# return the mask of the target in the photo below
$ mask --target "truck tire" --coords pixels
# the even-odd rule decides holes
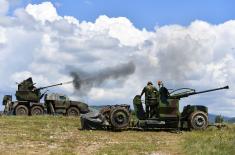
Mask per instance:
[[[201,111],[196,111],[192,113],[191,112],[189,119],[189,121],[190,129],[197,130],[203,130],[207,128],[208,124],[208,117],[206,113]]]
[[[27,107],[24,105],[21,105],[17,106],[15,110],[15,114],[18,116],[24,116],[28,115],[29,111]]]
[[[33,106],[30,111],[32,116],[35,115],[43,115],[44,112],[42,107],[40,106]]]
[[[78,108],[74,107],[70,107],[67,111],[67,116],[72,116],[77,117],[75,116],[80,116],[80,112]]]
[[[124,129],[128,127],[129,126],[130,118],[130,113],[126,108],[122,107],[116,107],[112,109],[110,113],[110,120],[111,124],[114,129]]]

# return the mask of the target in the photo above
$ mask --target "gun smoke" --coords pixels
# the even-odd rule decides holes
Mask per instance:
[[[73,71],[69,74],[73,77],[73,84],[74,88],[78,91],[80,95],[85,95],[94,87],[98,87],[107,82],[111,80],[120,80],[122,81],[118,81],[120,85],[120,82],[125,82],[126,77],[134,73],[136,68],[134,63],[132,62],[127,62],[129,63],[119,65],[117,66],[105,68],[101,70],[96,72],[90,73],[80,70]]]

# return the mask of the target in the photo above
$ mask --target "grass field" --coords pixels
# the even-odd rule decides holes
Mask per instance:
[[[209,128],[205,131],[199,131],[176,133],[166,132],[162,131],[158,132],[154,131],[149,132],[137,131],[110,132],[106,131],[83,131],[79,130],[80,126],[79,118],[54,117],[52,116],[28,117],[17,117],[11,116],[7,117],[3,116],[0,119],[0,154],[39,154],[43,155],[52,154],[79,154],[83,155],[96,154],[106,155],[113,154],[137,154],[166,155],[171,154],[175,155],[186,154],[217,154],[224,155],[235,154],[235,126],[230,125],[229,127],[219,130],[215,128]]]

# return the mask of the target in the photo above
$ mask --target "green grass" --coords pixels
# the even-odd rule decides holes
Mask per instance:
[[[29,152],[29,154],[43,152],[41,153],[55,154],[60,153],[57,151],[64,151],[64,147],[60,147],[63,143],[70,144],[74,139],[69,137],[69,132],[77,132],[79,127],[80,123],[78,118],[71,118],[59,117],[16,117],[13,116],[9,117],[0,117],[0,144],[1,154],[24,154]],[[46,151],[49,147],[49,152]],[[65,142],[69,139],[68,143]]]
[[[184,140],[182,146],[183,144],[184,152],[185,154],[200,155],[231,155],[235,154],[235,126],[233,125],[227,125],[229,126],[221,129],[218,129],[211,127],[204,131],[199,131],[189,132],[186,134],[184,134]]]
[[[72,118],[56,116],[56,117],[51,116],[27,117],[2,116],[0,119],[0,154],[8,155],[9,154],[41,154],[46,155],[63,154],[67,155],[79,154],[83,155],[90,154],[105,155],[128,154],[157,154],[161,155],[168,154],[178,155],[185,154],[226,154],[235,154],[235,126],[231,126],[219,130],[215,128],[210,128],[204,131],[183,132],[179,134],[161,131],[160,132],[148,131],[149,132],[135,131],[112,132],[104,131],[83,131],[79,130],[80,126],[80,122],[79,118]]]

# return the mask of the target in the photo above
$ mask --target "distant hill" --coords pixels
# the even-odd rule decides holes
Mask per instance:
[[[228,122],[233,123],[235,123],[235,117],[233,117],[229,119]]]
[[[99,111],[100,110],[107,105],[98,105],[100,106],[90,105],[92,106],[88,106],[91,108]]]
[[[230,118],[232,117],[223,116],[225,122],[234,123],[235,123],[235,117]],[[208,114],[208,119],[210,123],[214,123],[215,121],[215,117],[218,115],[212,114]]]

